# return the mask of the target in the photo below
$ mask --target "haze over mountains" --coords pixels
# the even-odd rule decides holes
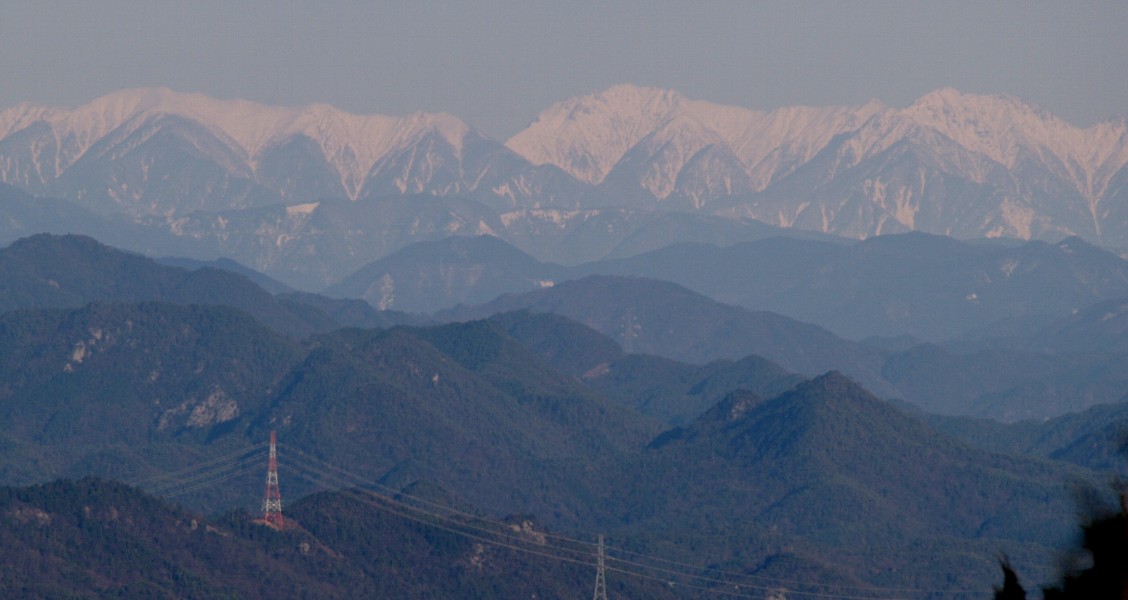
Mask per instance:
[[[766,112],[687,99],[676,92],[625,85],[553,105],[509,141],[492,140],[452,115],[356,116],[325,105],[284,109],[160,89],[124,90],[72,110],[22,105],[0,112],[0,235],[0,322],[0,485],[93,475],[134,481],[257,449],[276,430],[309,470],[290,490],[299,495],[326,487],[324,466],[347,466],[349,485],[381,486],[489,515],[526,514],[552,528],[609,532],[643,549],[758,576],[906,589],[977,590],[995,571],[1000,550],[1027,562],[1043,578],[1072,527],[1066,483],[1098,481],[1118,467],[1128,379],[1128,262],[1115,252],[1128,246],[1128,119],[1078,129],[1015,98],[936,90],[907,107],[794,107]],[[0,533],[27,543],[27,555],[51,555],[28,527],[68,523],[74,507],[53,509],[35,489],[1,491]],[[261,468],[244,463],[213,486],[184,488],[184,500],[201,509],[227,508],[261,492]],[[58,494],[103,494],[141,507],[135,492],[88,483],[57,485]],[[352,548],[335,530],[309,528],[308,544]],[[436,570],[455,574],[473,549],[438,540],[458,551]],[[399,524],[384,522],[371,535],[412,535]],[[343,562],[358,582],[375,573]],[[184,520],[150,506],[161,523]]]
[[[450,234],[494,233],[542,260],[570,263],[607,257],[633,236],[657,235],[655,211],[690,211],[695,226],[680,225],[673,240],[730,243],[765,235],[763,224],[855,237],[916,230],[964,238],[998,236],[1055,241],[1072,234],[1110,247],[1128,247],[1128,123],[1121,118],[1081,130],[1018,99],[939,90],[900,110],[872,102],[860,107],[795,107],[766,112],[687,99],[676,92],[624,85],[550,106],[526,129],[504,143],[490,139],[453,116],[417,113],[406,117],[355,116],[325,105],[287,109],[157,89],[123,90],[74,109],[20,105],[0,112],[0,180],[33,194],[64,199],[106,216],[121,215],[150,231],[150,245],[181,245],[199,258],[221,253],[308,290],[318,289],[411,242],[437,239]],[[660,247],[653,241],[633,242],[635,251]],[[314,265],[296,264],[316,254]]]
[[[485,302],[503,294],[526,292],[591,275],[637,276],[677,283],[715,300],[757,311],[767,310],[812,323],[851,339],[906,336],[940,342],[1014,323],[1063,318],[1097,303],[1128,297],[1128,261],[1075,237],[1053,244],[1037,241],[1022,243],[969,243],[934,235],[913,233],[875,237],[859,242],[806,240],[772,237],[724,246],[695,243],[678,243],[625,258],[604,260],[567,267],[537,260],[493,236],[459,237],[415,244],[368,264],[324,291],[331,296],[366,299],[372,306],[429,312]]]
[[[205,508],[236,506],[261,493],[261,461],[246,460],[211,489],[164,482],[163,473],[255,449],[272,429],[287,443],[287,493],[296,496],[324,487],[322,463],[344,467],[354,482],[375,482],[392,490],[429,490],[426,497],[491,514],[530,513],[551,528],[597,528],[630,541],[636,549],[680,556],[705,536],[707,549],[686,558],[717,562],[757,576],[831,584],[973,589],[992,579],[999,550],[1021,558],[1042,578],[1071,526],[1066,482],[1091,480],[1118,464],[1110,445],[1127,418],[1120,409],[1100,407],[1056,420],[1013,425],[909,415],[832,370],[838,366],[872,377],[874,390],[893,382],[947,413],[968,415],[989,396],[1004,406],[1030,406],[1029,384],[1078,377],[1077,398],[1116,400],[1124,390],[1122,354],[1114,343],[1101,354],[1070,354],[1072,335],[1093,317],[1087,312],[1036,337],[1052,349],[1057,331],[1065,341],[1059,355],[990,347],[972,356],[926,345],[893,352],[842,340],[817,327],[718,303],[671,283],[632,277],[594,276],[495,301],[494,307],[474,307],[490,318],[425,327],[341,328],[323,308],[333,301],[284,291],[272,296],[241,275],[205,267],[192,271],[115,250],[83,237],[39,235],[0,251],[5,286],[0,289],[0,367],[6,383],[0,394],[1,482],[25,484],[53,477],[94,475],[141,481],[156,475],[156,490]],[[44,503],[35,489],[6,491],[17,503],[0,517],[0,531],[32,554],[54,554],[29,527],[70,527],[68,503]],[[620,344],[624,322],[632,350],[684,355],[704,365],[626,351]],[[306,528],[329,548],[350,548],[329,529]],[[115,492],[83,501],[91,505],[134,506]],[[398,525],[385,522],[366,536],[395,536]],[[455,556],[429,555],[441,565],[469,560],[462,550]],[[906,561],[903,553],[926,552],[929,562]],[[751,351],[795,364],[799,374]]]

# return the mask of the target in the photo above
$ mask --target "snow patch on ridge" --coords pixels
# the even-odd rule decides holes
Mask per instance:
[[[314,202],[288,206],[286,208],[286,212],[288,216],[305,215],[311,215],[319,206],[321,202]]]
[[[601,215],[602,211],[595,209],[573,210],[547,209],[523,209],[504,213],[498,216],[503,226],[508,229],[513,227],[517,223],[521,221],[529,221],[550,224],[561,230],[566,229],[576,221],[586,221]]]

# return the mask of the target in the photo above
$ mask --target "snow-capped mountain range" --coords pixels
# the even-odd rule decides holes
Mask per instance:
[[[1074,234],[1108,245],[1128,248],[1128,119],[1121,118],[1081,129],[1014,97],[937,90],[905,108],[892,108],[875,101],[856,107],[789,107],[765,112],[692,100],[669,90],[620,85],[597,94],[567,100],[544,110],[529,127],[502,144],[451,115],[418,113],[404,117],[353,115],[323,104],[288,109],[157,89],[123,90],[74,109],[21,105],[0,112],[0,180],[36,195],[69,199],[97,212],[174,220],[197,211],[220,212],[282,204],[304,207],[290,213],[306,216],[320,199],[343,198],[363,203],[389,197],[415,195],[468,198],[494,211],[634,209],[689,211],[856,237],[915,230],[965,237],[996,236],[1055,239]]]
[[[693,101],[669,91],[620,86],[595,95],[565,101],[544,111],[532,125],[509,140],[508,146],[535,164],[553,164],[586,183],[614,189],[618,194],[643,191],[649,203],[662,203],[856,237],[916,229],[959,236],[1059,237],[1073,233],[1122,246],[1128,239],[1128,120],[1122,118],[1081,129],[1012,96],[963,94],[953,89],[936,90],[903,109],[889,108],[874,100],[860,107],[790,107],[764,112]]]
[[[287,202],[307,202],[327,197],[356,199],[371,196],[406,194],[464,195],[478,193],[512,201],[521,193],[540,194],[539,176],[568,178],[554,168],[534,166],[451,115],[418,113],[404,117],[354,115],[320,103],[302,108],[278,108],[240,100],[219,100],[198,94],[183,94],[162,88],[129,90],[114,93],[72,110],[23,104],[0,113],[0,180],[35,194],[72,198],[96,210],[144,214],[176,215],[196,210],[227,210]]]

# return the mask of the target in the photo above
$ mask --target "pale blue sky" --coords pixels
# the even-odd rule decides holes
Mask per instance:
[[[934,89],[947,86],[970,92],[1016,94],[1082,126],[1128,111],[1128,2],[637,2],[540,2],[534,1],[462,2],[82,1],[5,0],[0,6],[0,109],[22,102],[74,106],[120,88],[158,85],[225,98],[239,97],[271,104],[300,105],[322,101],[353,112],[401,115],[418,110],[451,112],[500,140],[514,134],[551,103],[625,82],[675,89],[692,98],[761,109],[793,104],[860,104],[873,97],[899,107]]]

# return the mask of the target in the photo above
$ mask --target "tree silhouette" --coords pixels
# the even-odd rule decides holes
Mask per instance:
[[[1121,491],[1119,511],[1098,516],[1083,526],[1083,549],[1091,556],[1091,567],[1077,572],[1066,574],[1059,585],[1044,589],[1045,600],[1086,599],[1096,600],[1106,598],[1111,599],[1128,600],[1128,495]]]
[[[1026,600],[1026,593],[1024,589],[1020,584],[1017,576],[1006,557],[1000,558],[1000,566],[1004,573],[1004,584],[1002,588],[995,588],[995,600]]]
[[[1092,562],[1088,568],[1065,574],[1060,584],[1043,590],[1045,600],[1088,599],[1098,600],[1103,599],[1128,600],[1128,481],[1118,477],[1112,481],[1112,487],[1119,499],[1119,505],[1116,510],[1102,509],[1095,498],[1089,503],[1089,521],[1082,525],[1082,548]],[[1128,457],[1128,432],[1121,432],[1118,444],[1119,453]]]
[[[1115,480],[1113,486],[1119,498],[1119,507],[1111,510],[1093,499],[1089,501],[1088,515],[1082,525],[1082,545],[1074,564],[1087,564],[1086,568],[1075,569],[1064,574],[1060,583],[1043,589],[1044,600],[1128,600],[1128,482]],[[1026,599],[1026,594],[1005,556],[999,561],[1005,577],[1003,588],[995,588],[995,600]],[[1128,450],[1127,443],[1121,445],[1121,452]]]

